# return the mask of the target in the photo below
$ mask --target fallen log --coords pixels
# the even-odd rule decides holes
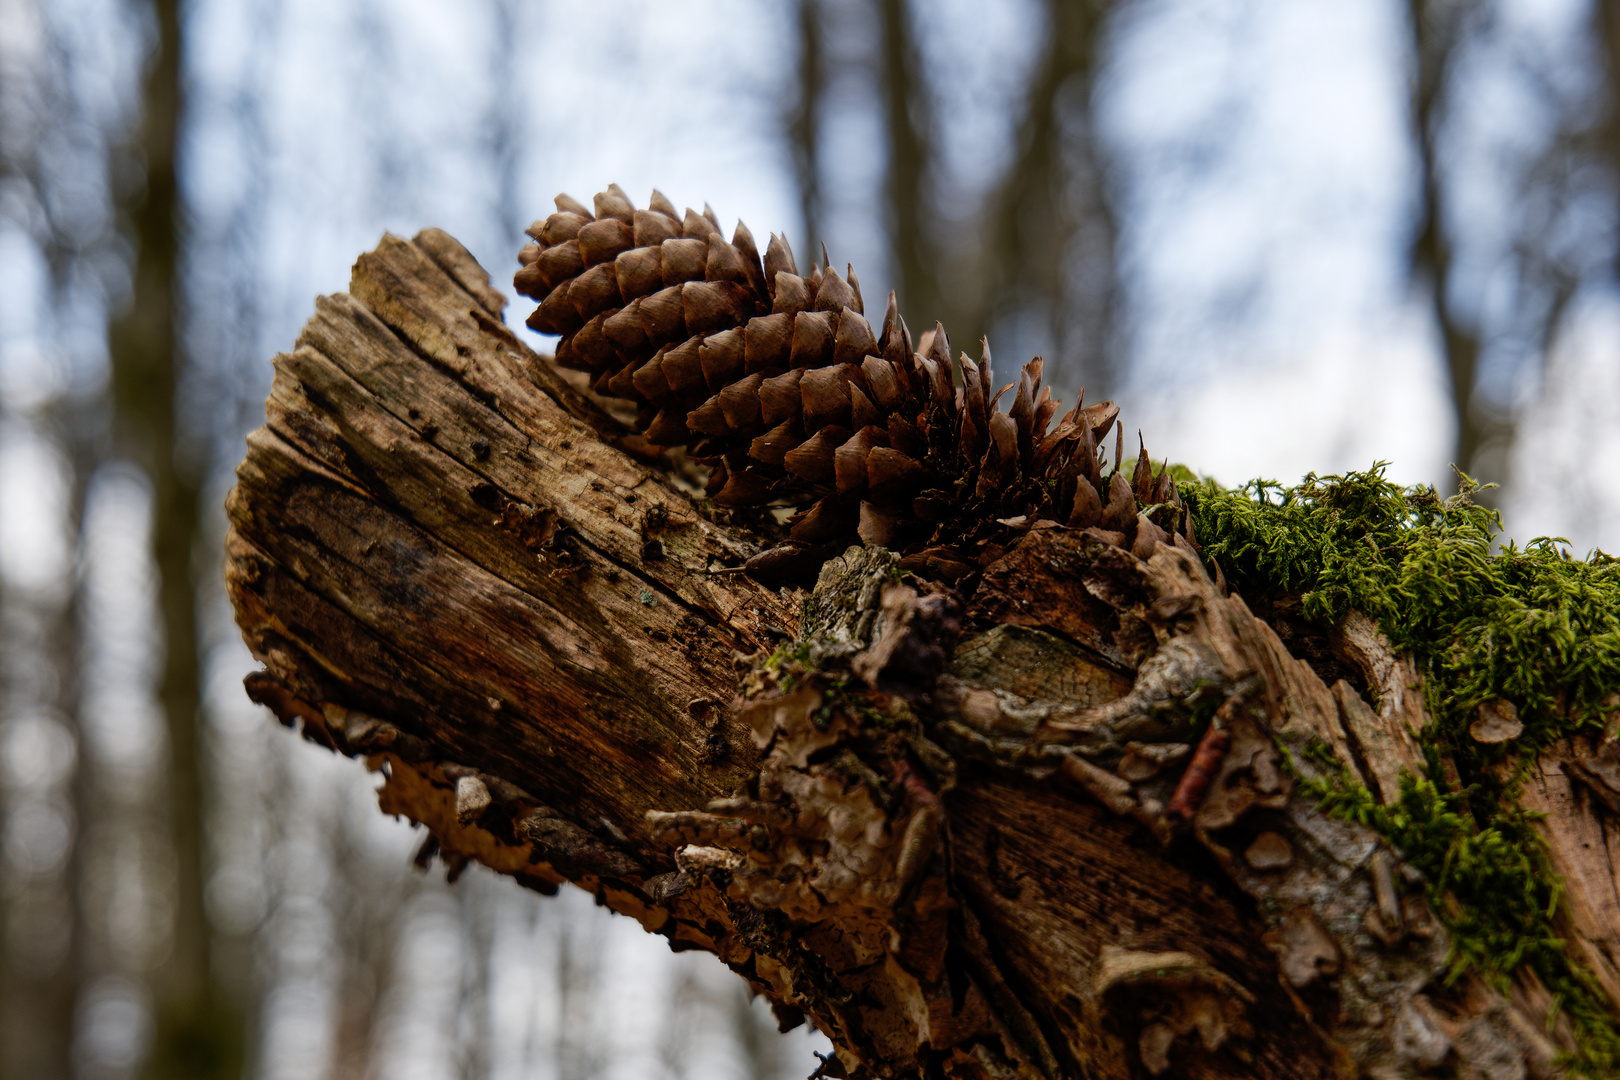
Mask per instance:
[[[765,587],[740,570],[763,542],[748,521],[702,500],[687,473],[505,329],[502,297],[459,243],[435,229],[407,241],[392,237],[356,262],[350,293],[322,298],[294,349],[277,357],[265,426],[252,433],[229,504],[226,581],[246,641],[264,668],[247,679],[248,693],[310,739],[382,771],[381,809],[421,823],[452,872],[476,860],[545,893],[571,882],[678,948],[711,951],[771,999],[784,1028],[808,1017],[838,1048],[823,1075],[1022,1077],[1558,1076],[1576,1043],[1547,994],[1522,978],[1505,988],[1447,976],[1450,944],[1419,873],[1377,832],[1323,812],[1310,785],[1342,772],[1391,802],[1399,773],[1423,760],[1414,735],[1426,721],[1415,673],[1367,620],[1347,620],[1335,647],[1361,678],[1327,682],[1181,544],[1117,547],[1096,529],[1031,528],[992,563],[954,587],[907,574],[882,547],[854,547],[823,565],[813,589]],[[1580,877],[1573,929],[1614,992],[1613,868],[1561,842],[1565,875]],[[1571,786],[1537,787],[1557,833]],[[1572,753],[1602,785],[1605,759]]]

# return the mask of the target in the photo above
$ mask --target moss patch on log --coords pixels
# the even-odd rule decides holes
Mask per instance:
[[[1583,1054],[1570,1067],[1590,1077],[1620,1073],[1620,1024],[1591,972],[1571,955],[1559,927],[1565,886],[1548,864],[1546,847],[1520,797],[1532,763],[1559,740],[1584,735],[1602,739],[1616,712],[1620,673],[1620,560],[1600,552],[1575,560],[1560,537],[1494,549],[1501,528],[1498,514],[1473,500],[1480,485],[1461,475],[1457,495],[1444,499],[1431,487],[1404,488],[1389,481],[1380,462],[1364,472],[1308,477],[1292,488],[1261,479],[1230,491],[1208,481],[1181,484],[1203,552],[1247,598],[1288,598],[1306,622],[1322,628],[1339,627],[1353,610],[1372,616],[1395,648],[1410,651],[1422,677],[1430,722],[1419,735],[1425,758],[1424,776],[1404,775],[1399,797],[1386,804],[1340,769],[1338,781],[1316,780],[1315,791],[1333,813],[1374,827],[1427,875],[1432,900],[1453,938],[1453,979],[1474,968],[1504,988],[1521,966],[1535,972],[1573,1027]]]

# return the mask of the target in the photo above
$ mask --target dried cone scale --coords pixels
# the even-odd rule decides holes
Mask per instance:
[[[558,212],[531,227],[514,285],[540,304],[526,322],[535,331],[560,335],[555,362],[589,373],[594,391],[637,403],[640,429],[659,446],[682,446],[711,469],[707,492],[723,507],[795,506],[784,542],[749,561],[759,577],[799,571],[825,548],[859,540],[900,551],[905,568],[954,581],[995,556],[1022,529],[1060,527],[1090,529],[1101,540],[1146,554],[1156,541],[1188,543],[1190,527],[1172,480],[1162,468],[1155,474],[1144,449],[1127,476],[1117,434],[1113,474],[1104,471],[1100,446],[1118,417],[1110,401],[1072,409],[1054,424],[1060,405],[1043,385],[1039,357],[1024,364],[1016,381],[992,393],[988,344],[977,362],[962,353],[953,369],[948,339],[939,323],[915,345],[891,294],[881,324],[875,329],[865,314],[858,278],[824,265],[801,275],[786,240],[773,234],[763,257],[744,224],[726,241],[713,210],[679,212],[656,190],[647,209],[636,209],[616,184],[594,198],[594,210],[564,195],[557,198]],[[1007,412],[996,407],[1008,390],[1014,391]]]

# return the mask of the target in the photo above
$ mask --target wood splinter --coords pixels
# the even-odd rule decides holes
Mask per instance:
[[[1229,750],[1232,740],[1230,727],[1242,706],[1242,698],[1234,693],[1219,707],[1181,779],[1166,808],[1167,816],[1186,822],[1190,822]]]

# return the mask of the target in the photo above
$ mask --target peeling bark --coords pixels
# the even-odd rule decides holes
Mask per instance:
[[[351,294],[323,298],[294,351],[278,356],[265,427],[252,434],[229,504],[227,582],[245,638],[266,669],[248,678],[248,693],[312,739],[384,772],[381,809],[423,823],[452,871],[475,859],[545,893],[571,881],[679,948],[711,951],[772,1000],[785,1027],[807,1017],[836,1043],[827,1075],[1006,1077],[1554,1076],[1568,1028],[1547,1028],[1548,994],[1523,983],[1506,998],[1478,982],[1445,985],[1447,937],[1427,908],[1422,879],[1371,831],[1326,817],[1299,787],[1321,767],[1307,750],[1318,741],[1387,802],[1419,757],[1413,734],[1425,723],[1415,673],[1365,619],[1351,618],[1331,646],[1352,679],[1328,683],[1239,598],[1211,581],[1190,549],[1160,543],[1125,553],[1092,530],[1033,530],[967,586],[954,590],[903,575],[888,551],[855,548],[826,564],[814,591],[766,589],[738,571],[760,538],[690,497],[666,462],[532,354],[498,322],[503,300],[455,241],[433,230],[408,242],[391,237],[357,262]],[[1613,833],[1612,754],[1578,749],[1544,764],[1537,792],[1571,886],[1570,920],[1612,995],[1616,977],[1614,869],[1580,846]]]
[[[1566,940],[1571,941],[1575,955],[1587,965],[1614,1008],[1620,1009],[1620,822],[1614,814],[1620,803],[1620,747],[1608,740],[1595,751],[1586,738],[1563,740],[1535,765],[1522,804],[1545,815],[1539,826],[1548,845],[1550,866],[1564,879],[1568,902]]]

